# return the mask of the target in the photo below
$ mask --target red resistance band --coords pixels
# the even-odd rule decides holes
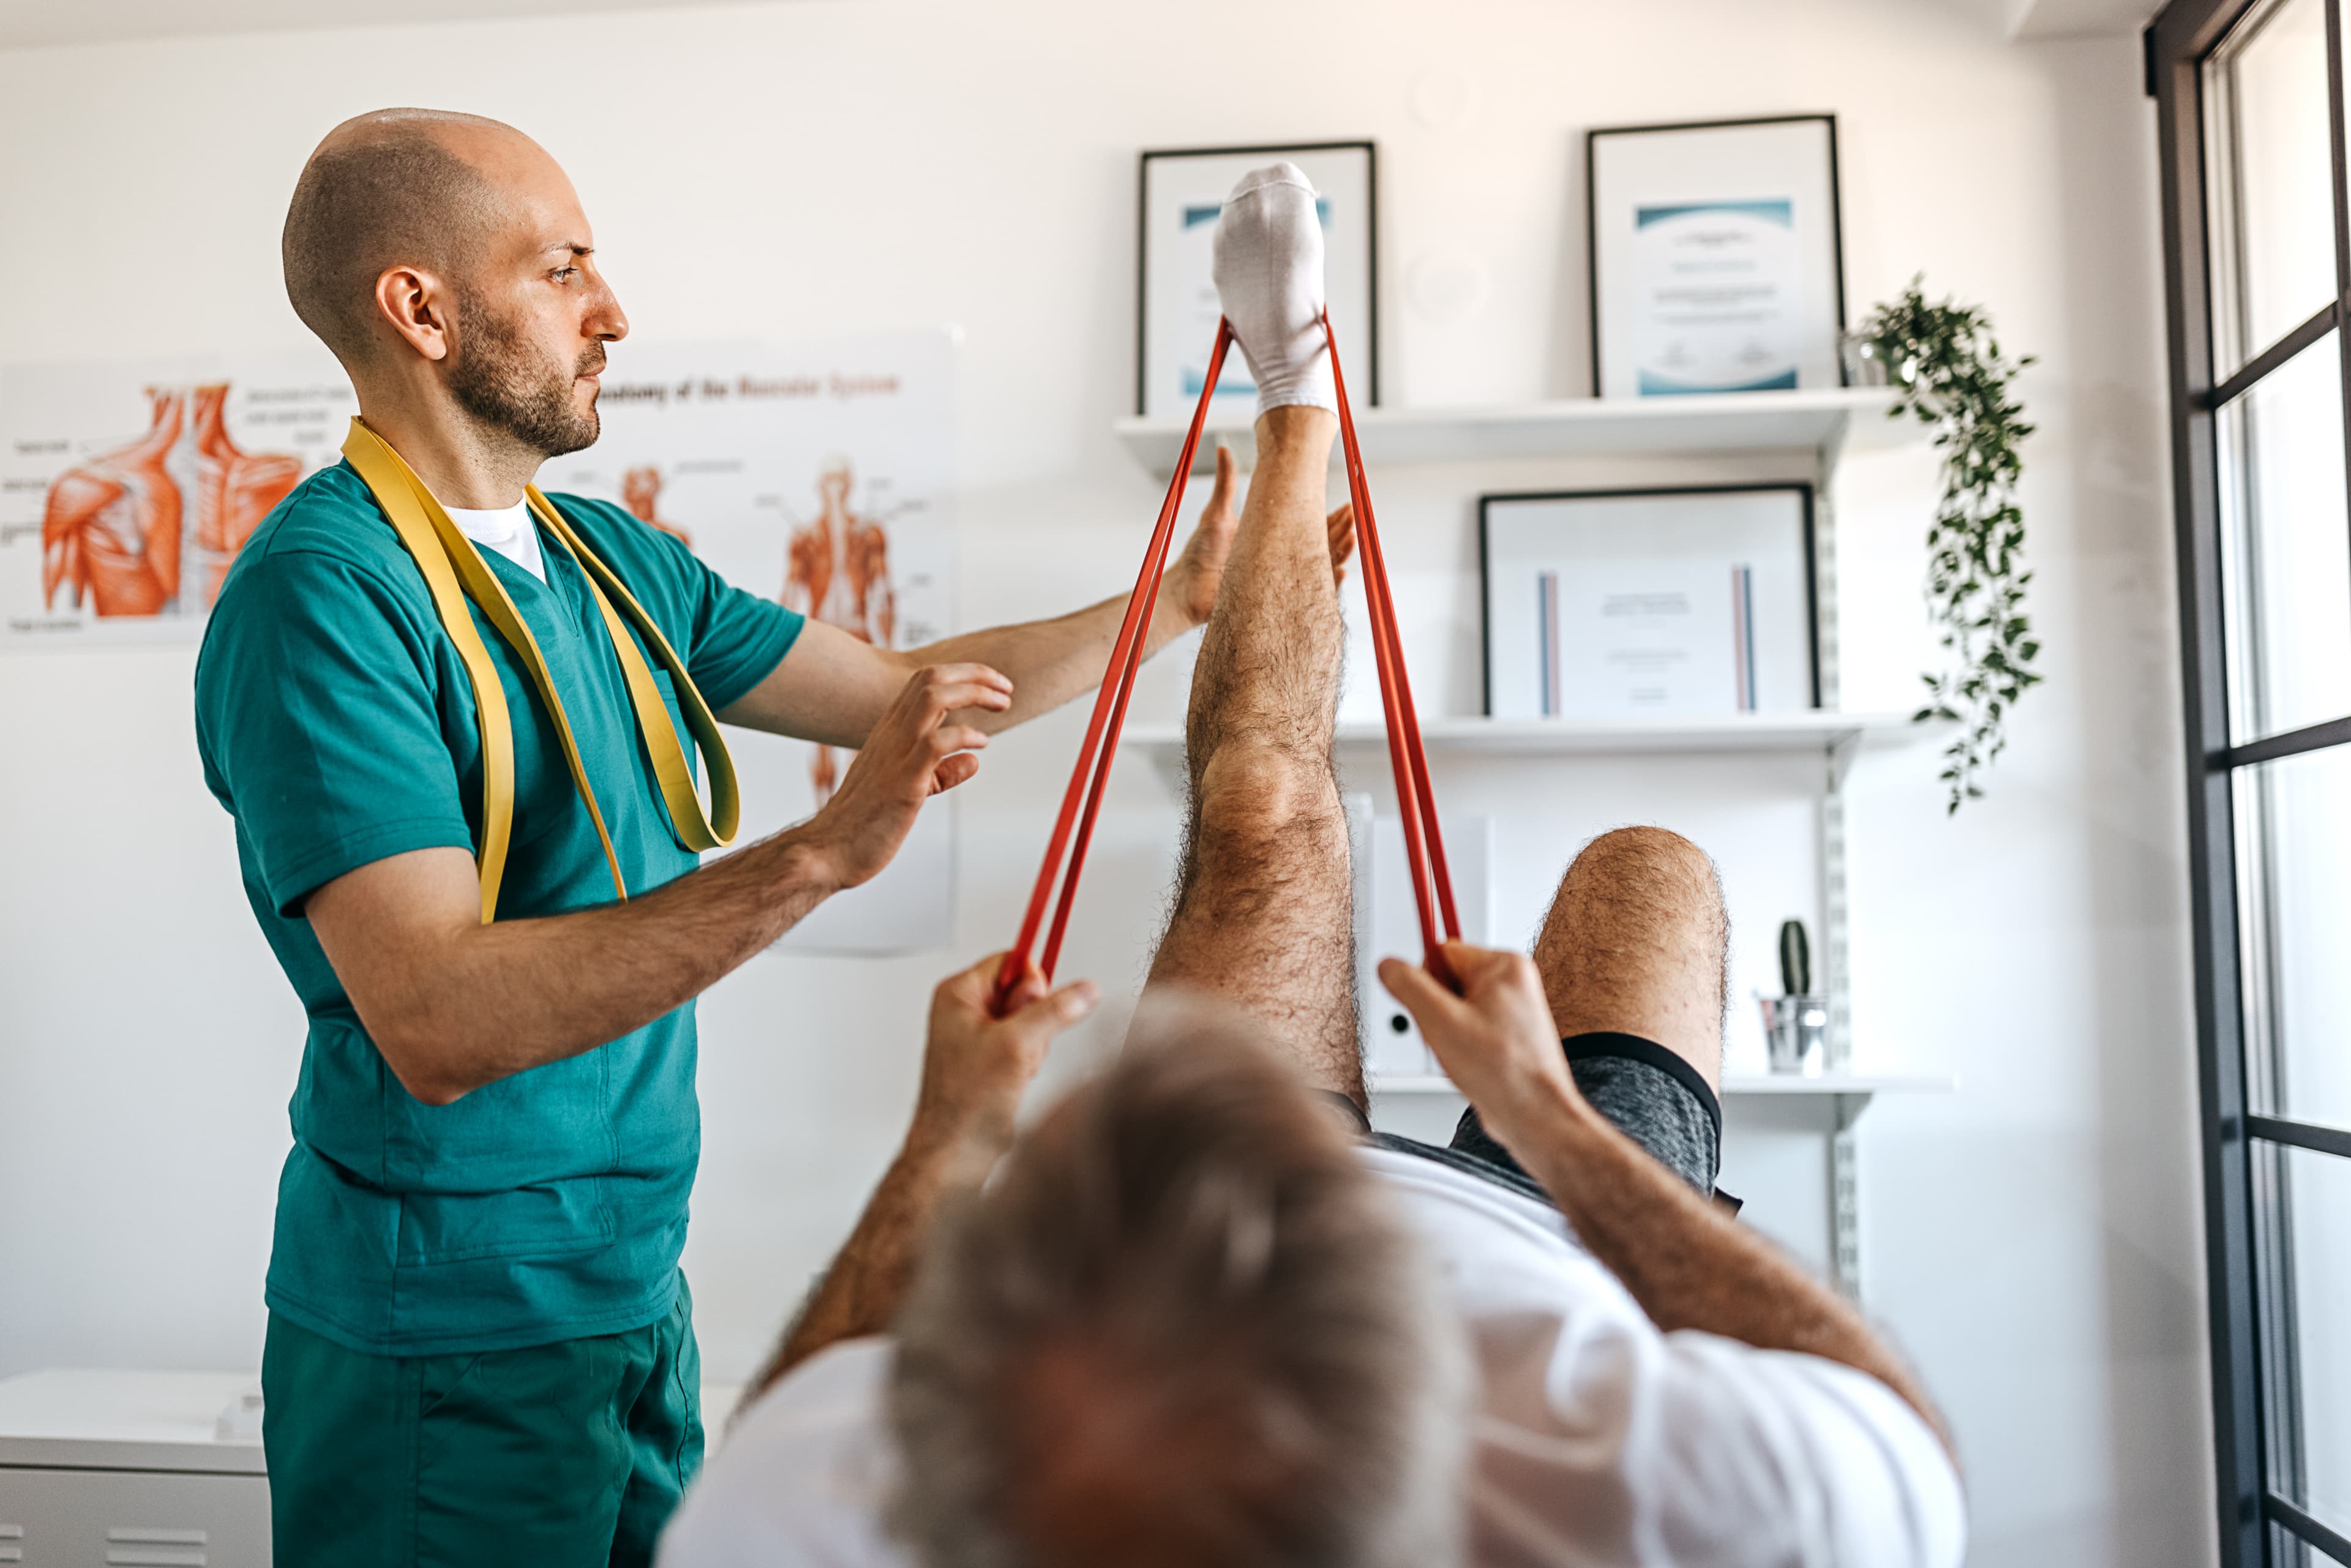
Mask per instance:
[[[1081,873],[1116,749],[1186,486],[1207,416],[1233,335],[1229,322],[1220,320],[1200,394],[1151,538],[1019,936],[997,976],[995,1004],[998,1013],[1028,968],[1066,850],[1067,868],[1037,967],[1049,985],[1054,973]],[[1437,931],[1440,915],[1446,939],[1459,940],[1460,928],[1382,549],[1335,341],[1326,310],[1322,319],[1332,361],[1347,483],[1364,562],[1364,581],[1390,752],[1427,971],[1457,992],[1460,986],[1443,954]]]

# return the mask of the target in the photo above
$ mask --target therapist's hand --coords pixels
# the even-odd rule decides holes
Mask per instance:
[[[987,746],[987,735],[965,720],[975,712],[1001,713],[1010,706],[1012,687],[1008,677],[982,664],[955,664],[919,669],[875,725],[830,800],[799,832],[821,857],[830,879],[840,888],[858,886],[880,873],[896,854],[926,800],[968,780],[979,768],[975,752]]]
[[[1230,447],[1218,446],[1214,487],[1196,528],[1179,557],[1168,566],[1160,591],[1157,608],[1173,632],[1204,624],[1213,611],[1239,522],[1237,500],[1240,488],[1240,476]],[[1326,538],[1335,587],[1343,583],[1356,542],[1351,503],[1334,509],[1326,518]]]
[[[1083,979],[1050,992],[1034,968],[1011,992],[1000,1019],[989,1009],[1004,954],[998,953],[941,983],[934,995],[920,1091],[910,1142],[950,1144],[991,1159],[1011,1145],[1020,1097],[1042,1064],[1051,1040],[1089,1015],[1099,998],[1095,986]]]

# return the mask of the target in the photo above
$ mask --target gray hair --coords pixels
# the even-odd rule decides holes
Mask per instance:
[[[1424,1568],[1458,1559],[1468,1376],[1462,1331],[1415,1239],[1337,1122],[1240,1021],[1184,1005],[1144,1022],[1113,1067],[1071,1095],[1017,1148],[989,1191],[966,1198],[941,1224],[900,1322],[888,1416],[904,1465],[888,1522],[933,1568],[1023,1568],[1085,1563],[1214,1563],[1228,1568]]]

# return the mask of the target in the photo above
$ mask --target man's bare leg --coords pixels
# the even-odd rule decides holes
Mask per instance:
[[[1331,758],[1343,634],[1323,505],[1335,415],[1317,406],[1272,408],[1257,422],[1258,462],[1235,544],[1196,667],[1187,723],[1191,805],[1174,912],[1154,963],[1150,983],[1213,995],[1260,1019],[1270,1037],[1289,1051],[1310,1083],[1364,1103],[1353,986],[1351,869],[1346,825]]]
[[[1566,872],[1536,943],[1533,956],[1559,1032],[1563,1038],[1599,1030],[1646,1038],[1688,1061],[1719,1093],[1725,1007],[1728,921],[1711,859],[1686,838],[1660,828],[1619,829],[1593,840]]]

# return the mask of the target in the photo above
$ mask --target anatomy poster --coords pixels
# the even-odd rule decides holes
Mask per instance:
[[[593,447],[547,465],[541,486],[619,501],[643,521],[676,535],[731,583],[880,646],[907,649],[950,632],[954,340],[942,330],[780,340],[612,346],[601,397],[601,435]],[[943,800],[927,809],[893,865],[872,883],[831,899],[784,937],[782,947],[820,951],[905,951],[953,943],[953,803]],[[732,728],[727,731],[745,796],[740,843],[808,817],[830,796],[851,756],[834,748]]]
[[[270,359],[222,357],[111,365],[26,366],[0,369],[0,647],[19,649],[194,639],[239,549],[263,518],[306,475],[335,460],[357,401],[333,359],[319,354]]]

